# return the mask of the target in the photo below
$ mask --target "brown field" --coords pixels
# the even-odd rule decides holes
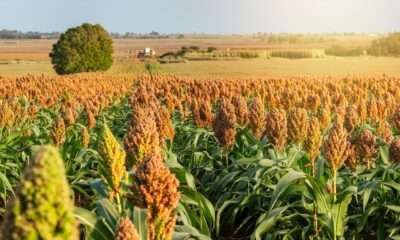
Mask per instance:
[[[266,75],[277,76],[310,75],[341,75],[353,74],[357,75],[384,74],[400,75],[400,60],[396,58],[352,57],[327,57],[319,59],[307,59],[293,60],[276,58],[268,59],[262,58],[249,60],[229,61],[193,61],[182,64],[163,64],[158,68],[159,72],[183,75],[199,76],[212,75],[235,76]],[[212,46],[222,49],[254,50],[258,51],[270,49],[325,49],[335,45],[355,48],[360,47],[367,48],[375,37],[371,36],[356,37],[352,36],[344,36],[333,38],[329,41],[317,43],[299,44],[269,44],[262,39],[242,36],[229,36],[225,37],[174,39],[114,39],[114,48],[116,61],[108,73],[128,73],[139,74],[145,71],[144,64],[132,58],[136,51],[148,47],[154,48],[158,54],[179,49],[183,46],[190,46],[195,45],[204,48]],[[49,53],[55,40],[0,40],[0,75],[4,76],[32,74],[55,74],[50,63]]]
[[[325,49],[330,47],[335,44],[350,47],[367,47],[375,37],[360,37],[344,36],[339,38],[335,38],[329,41],[319,43],[299,44],[270,44],[264,40],[257,38],[235,36],[237,37],[223,37],[208,39],[127,39],[114,39],[115,56],[119,58],[123,58],[128,56],[128,51],[134,52],[145,47],[150,47],[155,49],[160,54],[165,52],[179,49],[183,46],[188,46],[195,45],[204,48],[211,46],[221,49],[242,49],[255,50],[278,49]],[[48,60],[48,55],[55,40],[0,40],[0,60]]]

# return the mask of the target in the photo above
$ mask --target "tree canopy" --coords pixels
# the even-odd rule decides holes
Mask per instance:
[[[61,34],[60,39],[53,46],[52,52],[50,54],[51,60],[55,71],[59,74],[67,74],[83,72],[87,72],[104,71],[109,69],[113,62],[113,52],[112,39],[105,29],[100,25],[94,25],[86,23],[80,26],[68,29],[65,33]]]

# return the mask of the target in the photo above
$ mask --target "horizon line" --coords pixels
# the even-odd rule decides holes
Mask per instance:
[[[181,35],[179,34],[186,35],[205,35],[228,36],[238,36],[261,35],[283,35],[285,34],[290,35],[294,34],[305,35],[343,35],[350,34],[359,35],[378,34],[382,35],[400,32],[400,30],[388,31],[373,31],[369,32],[361,31],[342,31],[344,32],[336,31],[325,32],[311,31],[300,31],[302,32],[294,31],[270,31],[272,32],[265,31],[242,33],[224,33],[202,32],[161,32],[153,30],[146,32],[141,32],[127,31],[123,32],[117,31],[110,31],[105,28],[106,31],[111,34],[117,34],[122,35],[127,34],[144,35],[148,35],[152,33],[156,33],[160,35]],[[4,28],[0,28],[0,31],[15,31],[23,34],[32,33],[46,34],[53,33],[62,33],[67,30],[61,31],[53,30],[49,31],[31,30],[23,30]]]

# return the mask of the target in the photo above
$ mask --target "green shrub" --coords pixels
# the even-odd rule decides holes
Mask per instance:
[[[109,69],[113,63],[113,59],[112,55],[113,53],[112,40],[110,36],[101,25],[93,25],[86,23],[78,27],[72,28],[61,35],[57,43],[53,45],[53,49],[50,55],[53,66],[55,70],[58,74],[67,74],[83,72],[105,71]]]
[[[258,58],[259,56],[260,55],[256,52],[239,52],[238,54],[240,58],[248,59],[253,58]]]
[[[325,52],[327,55],[343,57],[348,56],[359,56],[364,55],[364,50],[361,48],[346,48],[339,46],[335,45],[325,50]]]
[[[400,56],[400,32],[398,33],[394,33],[386,37],[376,40],[372,43],[370,48],[368,50],[368,54],[375,56],[396,56],[396,57]]]
[[[271,52],[271,57],[285,58],[292,59],[300,59],[309,58],[313,58],[313,52],[308,50],[301,51],[299,50],[275,50]]]
[[[224,51],[222,52],[218,52],[214,54],[216,57],[227,58],[241,58],[246,59],[257,58],[259,57],[259,53],[255,51]]]
[[[191,51],[197,52],[200,51],[200,47],[198,46],[189,46],[188,50],[189,49]]]
[[[215,47],[214,47],[211,46],[207,48],[207,52],[212,53],[210,52],[214,52],[218,49]]]
[[[178,54],[174,52],[170,51],[168,52],[167,52],[161,55],[160,58],[170,57],[171,58],[177,57]]]

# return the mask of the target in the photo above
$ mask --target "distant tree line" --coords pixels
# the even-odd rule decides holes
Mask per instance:
[[[172,39],[176,38],[178,39],[185,38],[185,35],[183,34],[178,33],[176,34],[163,34],[156,31],[153,31],[149,33],[136,33],[132,32],[120,33],[111,33],[112,38],[117,39],[165,39],[172,38]]]
[[[4,30],[0,30],[0,39],[55,39],[59,37],[60,33],[56,32],[44,32],[46,33],[30,31],[28,32],[24,32],[15,30],[11,30],[3,29]]]
[[[256,33],[253,37],[260,39],[270,44],[304,44],[321,43],[329,41],[332,41],[334,36],[336,36],[337,35],[329,34],[304,34],[282,33]],[[342,36],[344,36],[343,33]]]
[[[330,38],[321,36],[304,35],[300,34],[292,34],[288,35],[272,35],[268,37],[267,38],[268,43],[273,44],[281,44],[285,43],[292,44],[314,43],[321,43],[332,40]]]
[[[374,41],[368,51],[369,54],[375,56],[391,56],[400,57],[400,32],[396,32],[398,33],[393,33],[389,35],[386,37],[381,38]]]
[[[56,32],[40,32],[34,31],[24,32],[16,30],[10,30],[4,29],[0,31],[0,39],[58,39],[62,33]],[[111,37],[115,39],[158,39],[175,38],[180,39],[185,38],[185,35],[180,33],[172,34],[164,34],[154,31],[148,33],[136,33],[132,32],[120,33],[110,33]]]

